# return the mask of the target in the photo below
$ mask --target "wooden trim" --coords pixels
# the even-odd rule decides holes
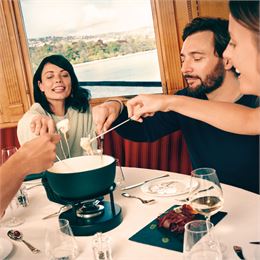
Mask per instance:
[[[30,55],[28,45],[28,40],[25,32],[25,26],[23,20],[21,7],[20,2],[19,0],[13,0],[13,9],[15,17],[14,16],[17,27],[17,39],[19,39],[19,43],[21,55],[21,57],[24,69],[25,74],[26,88],[26,92],[29,105],[30,106],[32,105],[34,101],[33,94],[33,73],[31,64],[30,59]]]
[[[154,19],[155,34],[156,38],[158,54],[162,80],[163,89],[165,94],[171,94],[175,92],[179,89],[183,88],[183,80],[180,71],[181,64],[179,56],[180,51],[180,47],[178,35],[178,31],[176,19],[176,15],[175,0],[151,0],[152,11]]]
[[[27,99],[25,90],[26,82],[24,75],[25,75],[25,70],[21,61],[22,61],[21,53],[20,51],[19,36],[16,29],[16,22],[13,7],[13,1],[4,0],[0,2],[0,52],[1,56],[0,65],[0,79],[1,91],[0,98],[1,102],[0,127],[2,128],[11,126],[15,125],[15,124],[28,108],[29,106]]]

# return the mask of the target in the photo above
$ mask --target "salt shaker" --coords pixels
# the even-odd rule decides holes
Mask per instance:
[[[111,243],[111,238],[104,235],[100,232],[99,232],[95,234],[92,243],[92,247],[94,255],[95,260],[112,260]]]
[[[22,206],[22,207],[26,207],[29,206],[29,200],[27,190],[25,185],[23,184],[22,184],[16,195],[17,200],[18,204]]]

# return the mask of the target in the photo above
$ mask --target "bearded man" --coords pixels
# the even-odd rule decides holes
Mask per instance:
[[[142,119],[142,124],[131,121],[116,130],[123,137],[135,141],[154,141],[177,130],[181,130],[187,143],[189,153],[193,168],[208,167],[215,168],[221,182],[243,188],[258,193],[259,191],[259,137],[234,134],[220,130],[201,121],[187,117],[172,111],[165,112],[156,112],[153,116]],[[228,21],[223,19],[215,18],[206,18],[198,17],[185,27],[183,33],[183,44],[180,56],[182,64],[181,71],[187,83],[187,87],[177,92],[175,95],[191,96],[199,99],[220,101],[225,102],[231,102],[254,108],[259,105],[259,98],[255,96],[245,95],[241,95],[239,88],[239,81],[230,60],[223,58],[223,53],[230,39],[228,31]],[[111,124],[118,124],[127,118],[127,110],[125,107],[120,114],[120,105],[118,101],[108,101],[94,108],[93,114],[96,125],[99,132],[103,129],[107,129]],[[145,97],[150,104],[154,102],[166,102],[167,96],[163,95],[146,95]]]

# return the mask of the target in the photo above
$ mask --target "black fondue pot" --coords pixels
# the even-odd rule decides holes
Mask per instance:
[[[116,162],[114,158],[110,156],[104,155],[103,156],[97,155],[92,155],[88,156],[83,156],[71,158],[61,161],[56,162],[51,168],[46,171],[46,176],[48,180],[50,186],[56,195],[63,199],[70,201],[78,201],[90,199],[95,198],[101,194],[103,194],[113,185],[115,177]]]

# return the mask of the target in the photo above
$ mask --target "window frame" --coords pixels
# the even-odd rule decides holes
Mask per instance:
[[[0,53],[4,56],[6,63],[0,60],[0,69],[1,75],[0,79],[2,91],[5,95],[0,95],[0,128],[3,128],[16,126],[18,121],[33,103],[33,92],[32,79],[33,75],[29,55],[29,51],[21,9],[20,0],[2,0],[0,3],[1,14],[0,21],[2,25],[0,32]],[[184,87],[184,82],[180,72],[181,64],[179,55],[182,43],[181,36],[184,25],[197,16],[205,16],[220,17],[228,19],[229,12],[228,7],[228,2],[225,0],[214,1],[200,0],[150,0],[152,12],[159,64],[163,94],[172,94]],[[107,98],[96,98],[91,100],[91,104],[94,105],[104,102]],[[14,98],[18,99],[17,104],[13,104]],[[11,44],[7,46],[3,39]],[[121,97],[124,101],[128,97]]]

